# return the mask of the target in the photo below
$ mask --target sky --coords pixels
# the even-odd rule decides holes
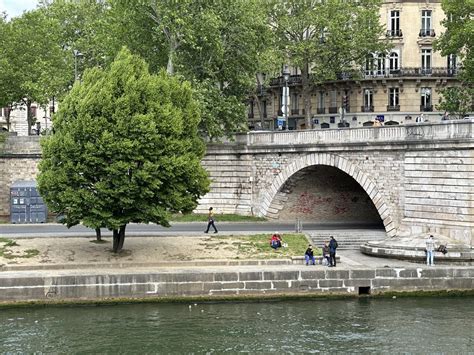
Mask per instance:
[[[0,13],[5,11],[7,13],[9,18],[15,17],[21,15],[23,11],[35,9],[39,0],[0,0]]]

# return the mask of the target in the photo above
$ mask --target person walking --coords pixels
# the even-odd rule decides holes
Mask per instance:
[[[432,235],[430,235],[428,239],[426,241],[426,262],[428,266],[434,266],[434,252],[436,248],[435,243],[434,236]]]
[[[309,265],[309,261],[311,261],[313,266],[314,264],[315,266],[315,259],[313,251],[311,244],[310,244],[307,249],[305,253],[305,257],[306,265]]]
[[[334,237],[332,236],[331,235],[329,245],[330,263],[329,267],[336,267],[336,250],[338,246],[338,244]]]
[[[209,208],[208,217],[208,223],[206,231],[204,231],[204,233],[208,233],[211,226],[214,228],[214,233],[218,233],[218,231],[214,223],[215,222],[214,219],[213,207],[211,207]]]

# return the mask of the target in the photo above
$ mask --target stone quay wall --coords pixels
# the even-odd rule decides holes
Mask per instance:
[[[397,292],[465,290],[473,292],[474,286],[474,268],[462,267],[425,268],[427,267],[400,268],[356,269],[351,270],[339,269],[301,268],[301,267],[276,271],[270,268],[252,269],[240,268],[236,270],[229,269],[195,268],[189,270],[145,271],[130,272],[117,270],[96,272],[84,270],[70,274],[64,271],[55,273],[50,270],[46,275],[31,271],[23,274],[6,272],[0,273],[0,302],[9,303],[25,301],[38,301],[97,300],[120,298],[162,298],[171,300],[183,297],[203,297],[210,300],[226,297],[270,297],[308,295],[344,295],[377,294]]]

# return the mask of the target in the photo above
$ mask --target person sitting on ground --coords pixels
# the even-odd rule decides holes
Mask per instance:
[[[275,250],[281,247],[282,247],[282,239],[278,232],[275,232],[272,236],[270,240],[270,246]]]
[[[315,265],[315,259],[313,251],[311,244],[310,244],[307,249],[305,253],[305,257],[306,265],[308,265],[311,259],[312,265]]]
[[[323,260],[325,261],[325,265],[329,266],[330,264],[330,258],[329,243],[330,242],[326,241],[323,246],[322,250],[322,254],[324,259]]]

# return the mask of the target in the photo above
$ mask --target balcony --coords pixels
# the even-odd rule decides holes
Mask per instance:
[[[400,111],[400,105],[387,105],[387,112]]]
[[[420,112],[432,112],[433,110],[433,106],[431,105],[420,105]]]
[[[361,106],[361,112],[374,112],[374,106]]]
[[[299,115],[299,111],[301,110],[297,109],[291,109],[291,115]]]
[[[407,67],[405,68],[394,69],[380,70],[368,70],[364,71],[365,77],[366,79],[373,78],[382,78],[405,77],[453,77],[459,75],[459,69],[455,68],[438,67],[424,68]]]
[[[302,81],[301,75],[291,75],[287,83],[288,85],[289,86],[301,85]],[[272,86],[276,86],[281,87],[285,86],[285,81],[283,77],[281,76],[276,78],[271,79],[270,84]]]
[[[248,117],[249,119],[253,119],[254,117],[254,113],[252,112],[248,112]]]
[[[334,114],[338,113],[338,108],[336,107],[329,107],[328,112],[330,114]]]
[[[420,29],[419,36],[420,37],[435,37],[435,33],[434,29]]]
[[[402,31],[403,30],[400,29],[396,30],[387,30],[386,35],[388,37],[401,37],[403,36]]]
[[[317,114],[325,114],[325,110],[326,111],[324,107],[318,107],[317,110]]]
[[[350,113],[351,112],[350,105],[346,105],[345,107],[345,111],[346,113]]]

